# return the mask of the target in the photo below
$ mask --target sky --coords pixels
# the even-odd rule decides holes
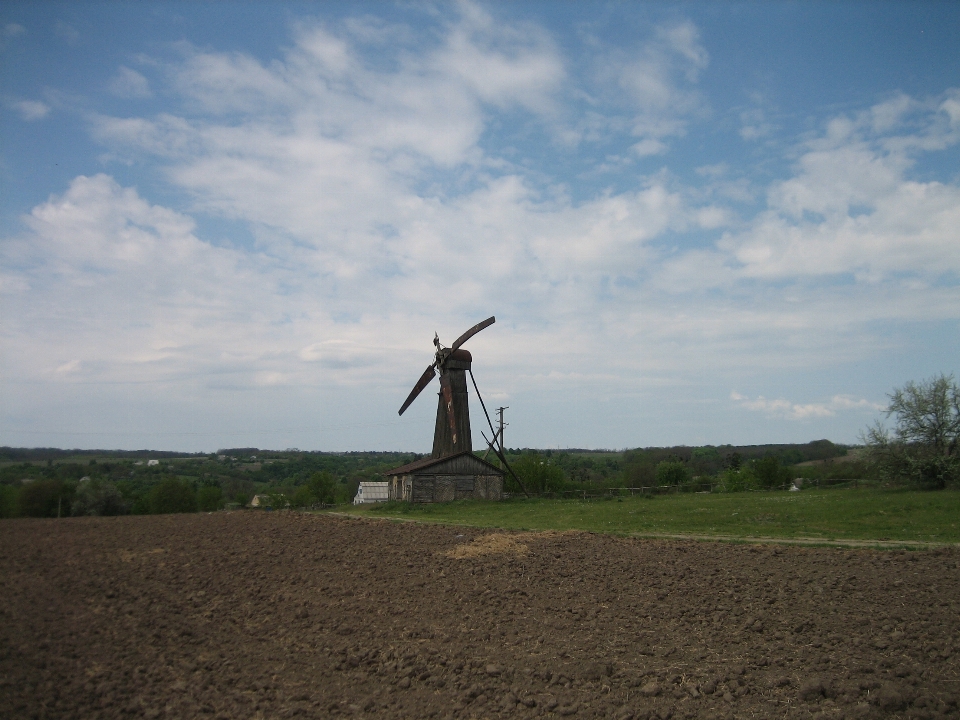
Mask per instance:
[[[398,407],[432,358],[434,332],[446,346],[470,326],[494,314],[497,322],[466,343],[486,408],[505,407],[507,447],[593,448],[805,442],[822,438],[854,444],[902,384],[960,369],[960,3],[334,2],[320,3],[214,2],[16,2],[0,4],[0,446],[205,451],[237,447],[430,451],[436,407],[434,384],[400,417]],[[474,448],[487,423],[470,387]]]

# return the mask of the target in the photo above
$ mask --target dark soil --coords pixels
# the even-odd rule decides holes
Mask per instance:
[[[0,716],[14,718],[261,718],[363,716],[375,717],[774,718],[957,717],[960,694],[960,550],[905,552],[626,539],[581,533],[500,535],[472,529],[251,511],[217,514],[0,521]]]

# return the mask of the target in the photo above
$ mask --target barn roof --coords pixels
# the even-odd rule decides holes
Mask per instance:
[[[502,469],[474,455],[468,450],[463,452],[441,458],[424,458],[388,471],[384,474],[388,476],[414,474],[445,474],[444,470],[454,475],[462,473],[464,464],[471,465],[478,471],[488,474],[504,474]]]

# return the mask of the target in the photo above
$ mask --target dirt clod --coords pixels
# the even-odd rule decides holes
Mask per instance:
[[[798,693],[800,700],[808,702],[818,699],[825,695],[825,687],[823,681],[819,678],[812,678],[803,682]]]

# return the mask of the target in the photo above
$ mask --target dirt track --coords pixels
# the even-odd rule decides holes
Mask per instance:
[[[958,717],[960,694],[960,551],[954,548],[915,552],[760,546],[626,539],[578,533],[501,535],[468,529],[277,513],[246,512],[197,515],[0,521],[0,717],[246,718],[327,717],[350,714],[392,718],[443,717],[705,718],[714,717]]]

